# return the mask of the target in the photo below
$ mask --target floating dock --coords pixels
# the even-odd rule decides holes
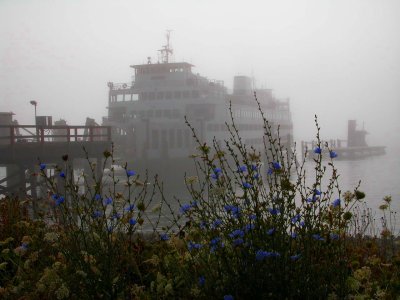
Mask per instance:
[[[328,157],[330,156],[329,149],[337,154],[337,160],[352,160],[361,159],[373,156],[382,155],[386,154],[386,146],[368,146],[366,142],[365,137],[368,132],[364,128],[360,130],[356,130],[356,120],[348,120],[348,136],[347,140],[341,140],[339,139],[327,141],[321,141],[322,155]],[[318,146],[316,141],[309,142],[301,141],[301,153],[311,159],[315,157],[314,149]]]

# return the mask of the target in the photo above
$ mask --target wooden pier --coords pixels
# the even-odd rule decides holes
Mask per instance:
[[[332,141],[328,142],[321,142],[322,148],[322,155],[329,158],[330,154],[328,148],[333,151],[337,154],[336,160],[352,160],[361,159],[373,156],[379,155],[383,155],[387,152],[385,151],[386,147],[384,146],[356,146],[344,147],[343,144],[344,141],[338,142],[340,143]],[[301,152],[304,158],[306,154],[309,159],[315,158],[316,154],[315,155],[314,150],[317,146],[317,142],[307,142],[301,141]]]
[[[357,124],[356,120],[348,120],[348,127],[347,140],[341,140],[339,139],[327,141],[321,141],[321,154],[328,157],[330,156],[329,149],[337,154],[336,160],[351,160],[360,159],[372,156],[383,155],[386,153],[386,146],[368,146],[365,138],[367,131],[363,128],[359,130],[357,128]],[[304,158],[305,154],[311,159],[316,157],[314,151],[317,146],[316,141],[308,142],[301,141],[301,152]]]
[[[68,155],[68,162],[70,165],[85,159],[87,152],[91,160],[96,161],[96,173],[100,176],[102,172],[101,167],[103,156],[103,151],[111,149],[111,126],[46,126],[24,125],[0,125],[0,167],[6,167],[6,178],[0,178],[0,196],[13,194],[25,196],[29,189],[33,198],[36,198],[37,177],[29,176],[29,174],[34,174],[39,172],[39,162],[51,165],[57,165],[61,166],[65,163],[62,159],[62,155]]]

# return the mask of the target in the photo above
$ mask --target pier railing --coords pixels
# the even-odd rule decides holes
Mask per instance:
[[[111,126],[69,126],[65,125],[57,126],[46,126],[24,125],[0,125],[0,145],[13,145],[17,143],[35,143],[64,142],[83,142],[106,141],[111,141]]]

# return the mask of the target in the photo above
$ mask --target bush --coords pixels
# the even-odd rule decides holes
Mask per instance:
[[[198,152],[193,155],[197,176],[186,176],[185,181],[192,201],[180,204],[179,212],[175,212],[172,203],[162,195],[163,187],[156,176],[152,185],[146,176],[142,179],[125,165],[122,178],[114,170],[97,178],[94,164],[89,163],[88,174],[84,173],[77,179],[66,155],[63,165],[57,166],[54,178],[47,176],[46,165],[40,164],[40,175],[47,184],[48,199],[41,199],[43,205],[36,218],[31,217],[31,200],[6,198],[0,201],[0,295],[13,299],[29,298],[74,299],[248,299],[350,298],[365,297],[387,299],[393,298],[399,291],[400,257],[391,212],[384,220],[381,237],[366,237],[370,216],[360,216],[360,207],[356,205],[365,196],[357,187],[351,192],[342,193],[338,183],[338,171],[333,163],[337,154],[330,150],[329,162],[322,161],[321,149],[325,147],[319,139],[319,127],[316,119],[318,144],[314,151],[314,172],[307,175],[304,166],[306,158],[297,162],[295,149],[282,144],[279,135],[264,117],[264,149],[259,151],[244,144],[233,118],[227,127],[231,135],[223,147],[215,141],[210,146],[199,140],[194,129],[189,125],[198,144]],[[105,151],[102,169],[115,163],[112,151]],[[386,198],[381,210],[390,211],[390,198]],[[313,177],[313,183],[307,186],[306,179]],[[80,185],[82,181],[86,184],[83,191]]]
[[[193,282],[199,281],[202,297],[221,297],[231,295],[238,299],[255,298],[325,298],[332,293],[341,296],[346,294],[346,279],[349,273],[348,262],[345,245],[347,224],[351,218],[350,209],[354,202],[342,200],[337,178],[338,174],[333,162],[334,154],[326,167],[323,163],[321,154],[315,159],[315,182],[310,186],[306,186],[305,179],[304,160],[299,164],[294,150],[281,146],[279,134],[274,137],[271,126],[264,117],[264,140],[265,148],[262,153],[244,144],[232,117],[232,123],[227,125],[231,133],[230,140],[225,141],[224,150],[215,141],[211,147],[198,140],[199,153],[195,158],[198,173],[202,174],[198,182],[187,184],[193,200],[181,206],[181,211],[189,220],[185,229],[187,245],[191,259]],[[322,146],[319,137],[319,128],[316,122],[318,144],[314,152],[320,154]],[[323,186],[322,181],[329,169],[331,173],[327,185]]]

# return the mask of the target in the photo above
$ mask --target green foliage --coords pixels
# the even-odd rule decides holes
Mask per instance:
[[[187,185],[193,199],[191,203],[182,205],[181,209],[188,219],[184,231],[191,259],[193,282],[204,276],[205,282],[201,289],[202,297],[221,297],[227,293],[239,298],[324,298],[333,293],[342,296],[346,293],[346,279],[349,273],[347,266],[348,262],[345,246],[347,226],[353,201],[341,202],[341,191],[338,185],[338,173],[331,159],[327,166],[323,164],[322,155],[315,159],[315,174],[305,174],[304,161],[297,163],[295,150],[281,146],[279,134],[274,135],[272,126],[264,118],[264,132],[265,150],[259,152],[243,143],[233,118],[232,123],[226,125],[231,133],[230,139],[226,140],[223,148],[215,141],[211,147],[198,140],[200,154],[193,156],[201,179]],[[305,183],[306,176],[315,176],[315,182],[308,187]],[[328,171],[330,167],[330,176],[326,187],[322,182]],[[317,123],[318,132],[317,137],[319,142],[319,130]],[[195,138],[197,133],[192,129]],[[322,146],[318,141],[318,148]]]
[[[14,299],[223,299],[224,295],[231,295],[236,299],[343,299],[394,299],[400,292],[400,266],[399,241],[395,234],[395,214],[390,210],[391,197],[385,197],[380,208],[384,215],[379,236],[372,237],[365,234],[372,225],[370,211],[362,212],[359,205],[365,194],[356,188],[351,192],[341,193],[338,182],[338,171],[334,164],[334,156],[326,163],[319,154],[321,148],[328,147],[319,141],[319,127],[316,119],[318,145],[315,151],[313,172],[305,174],[305,159],[298,163],[294,148],[281,142],[279,131],[264,119],[264,149],[260,150],[244,144],[233,118],[227,126],[231,137],[221,145],[215,141],[209,145],[198,139],[195,130],[189,125],[198,144],[198,152],[192,155],[197,173],[186,176],[185,181],[191,196],[189,203],[181,203],[179,214],[162,194],[163,189],[156,176],[152,185],[124,165],[122,177],[114,168],[100,176],[96,171],[99,167],[89,161],[87,171],[76,177],[67,156],[62,156],[63,164],[56,167],[55,177],[47,177],[45,164],[41,164],[40,176],[47,185],[48,199],[40,199],[41,208],[33,214],[31,199],[7,197],[0,200],[0,297]],[[113,151],[105,150],[102,169],[115,164]]]

